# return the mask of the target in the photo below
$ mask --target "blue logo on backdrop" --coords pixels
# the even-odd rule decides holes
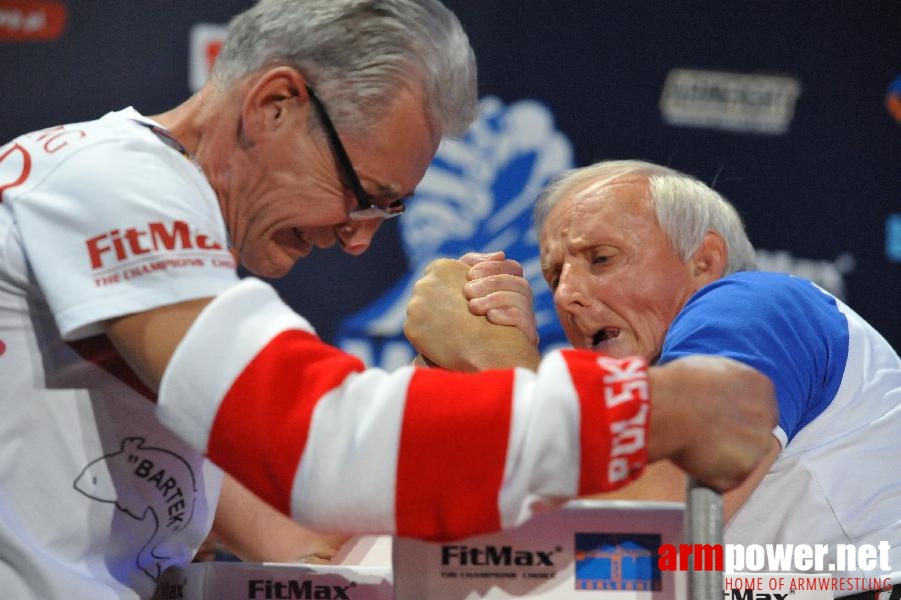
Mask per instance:
[[[886,255],[889,261],[896,262],[901,262],[901,213],[896,213],[889,216],[886,222]]]
[[[661,573],[657,561],[662,536],[655,534],[594,533],[576,533],[575,538],[575,586],[577,590],[627,590],[662,591]]]
[[[467,252],[504,250],[508,257],[520,262],[532,287],[542,352],[567,344],[554,312],[552,298],[540,272],[537,239],[531,225],[531,211],[538,194],[551,178],[573,166],[571,142],[554,127],[553,116],[545,106],[535,101],[525,100],[506,106],[497,98],[487,97],[481,100],[478,119],[460,139],[444,140],[400,223],[400,231],[409,266],[406,275],[373,303],[342,321],[335,341],[341,348],[358,356],[368,365],[392,369],[409,363],[415,354],[402,333],[407,302],[413,285],[429,262],[438,257],[458,257]]]

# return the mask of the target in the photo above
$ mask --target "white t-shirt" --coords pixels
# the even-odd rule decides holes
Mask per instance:
[[[188,562],[210,529],[221,483],[221,471],[160,424],[154,415],[153,393],[143,387],[111,347],[98,324],[106,319],[194,298],[214,296],[239,281],[216,196],[198,167],[148,128],[134,121],[149,122],[130,107],[92,122],[65,125],[24,135],[0,148],[0,430],[0,597],[21,600],[150,598],[158,575],[168,566]]]

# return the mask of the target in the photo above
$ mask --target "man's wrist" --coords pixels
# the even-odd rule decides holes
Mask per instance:
[[[648,369],[648,377],[651,394],[651,400],[653,408],[649,425],[648,462],[671,458],[679,454],[683,449],[685,437],[677,433],[681,427],[679,423],[685,413],[674,406],[674,397],[680,386],[677,380],[677,370],[671,365],[652,367]]]

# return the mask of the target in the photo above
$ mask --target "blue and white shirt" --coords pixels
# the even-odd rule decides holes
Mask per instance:
[[[782,446],[780,455],[757,489],[727,525],[724,541],[736,544],[827,544],[829,553],[823,565],[837,577],[892,578],[896,585],[901,581],[901,360],[885,339],[849,307],[808,281],[787,274],[742,272],[717,280],[694,295],[675,319],[665,339],[660,364],[695,353],[727,356],[759,369],[773,380],[780,412],[779,423],[774,433]],[[879,563],[874,570],[862,570],[859,565],[840,571],[836,554],[839,544],[877,545],[884,540],[890,544],[888,571]]]

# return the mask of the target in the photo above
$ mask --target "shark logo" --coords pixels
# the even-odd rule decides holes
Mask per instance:
[[[336,338],[337,345],[361,358],[366,364],[391,369],[409,363],[415,354],[402,332],[407,302],[414,284],[430,261],[440,257],[457,257],[469,251],[505,250],[507,256],[520,262],[532,287],[542,351],[568,345],[556,318],[551,295],[541,275],[537,238],[532,228],[531,211],[539,192],[553,177],[573,166],[571,142],[555,128],[552,115],[545,106],[535,101],[525,100],[506,106],[494,96],[481,100],[478,119],[461,138],[444,140],[400,223],[400,231],[409,266],[406,275],[377,300],[341,323]]]
[[[191,557],[183,555],[185,550],[168,543],[172,535],[179,533],[192,521],[197,494],[197,484],[191,467],[184,459],[168,450],[146,446],[144,438],[134,437],[123,440],[120,451],[103,456],[89,463],[74,482],[74,488],[89,498],[102,502],[115,504],[116,508],[136,520],[148,523],[148,539],[136,559],[137,566],[156,581],[164,569],[171,564],[189,561]]]

